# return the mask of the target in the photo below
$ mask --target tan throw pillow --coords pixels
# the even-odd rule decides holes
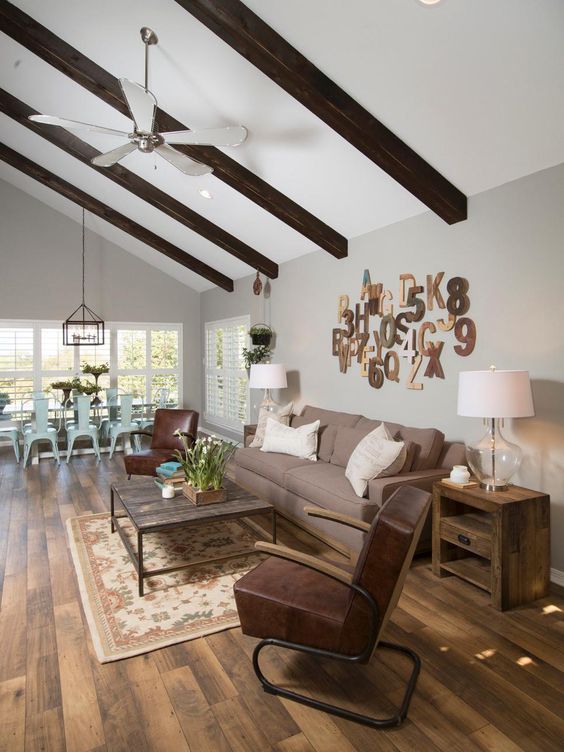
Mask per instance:
[[[264,438],[267,420],[270,418],[288,427],[293,409],[293,402],[291,402],[286,405],[278,408],[274,411],[269,411],[263,408],[260,409],[256,432],[252,441],[249,446],[253,448],[258,448],[262,447]]]
[[[345,474],[357,496],[362,497],[366,494],[369,481],[375,478],[395,475],[399,473],[405,464],[407,452],[404,442],[394,442],[383,423],[362,439],[351,455],[346,468]]]
[[[283,453],[312,461],[317,461],[317,444],[320,421],[294,428],[288,427],[270,418],[267,421],[263,444],[259,451]]]

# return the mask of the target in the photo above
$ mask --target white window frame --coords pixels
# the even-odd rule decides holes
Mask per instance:
[[[105,341],[110,337],[110,370],[109,374],[111,386],[117,386],[119,375],[144,375],[146,379],[146,390],[145,399],[150,401],[151,379],[152,375],[171,374],[178,376],[178,403],[180,407],[183,403],[183,323],[141,322],[105,322]],[[151,361],[150,336],[146,337],[146,365],[144,369],[118,369],[117,330],[145,330],[148,336],[152,330],[173,330],[178,332],[178,365],[176,369],[152,368]],[[33,328],[33,367],[31,371],[0,371],[0,377],[13,378],[31,377],[34,391],[39,391],[43,388],[42,383],[44,377],[54,381],[60,379],[71,379],[78,375],[81,378],[87,378],[81,373],[80,363],[86,359],[88,346],[74,347],[74,364],[72,370],[42,370],[42,344],[41,329],[62,329],[62,322],[50,320],[28,320],[0,319],[0,327],[13,328]]]
[[[204,329],[204,351],[203,355],[204,375],[204,419],[207,423],[222,428],[242,433],[244,424],[250,422],[250,391],[247,378],[246,401],[246,412],[243,424],[238,420],[225,419],[221,416],[217,416],[208,412],[207,408],[208,402],[208,375],[210,372],[214,374],[222,374],[224,377],[224,385],[229,383],[227,376],[233,373],[242,373],[246,376],[245,369],[215,368],[208,367],[207,347],[208,335],[209,330],[241,325],[245,326],[247,332],[250,327],[250,314],[244,314],[246,315],[205,322]],[[246,346],[248,347],[250,343],[250,339],[247,335],[247,341]]]

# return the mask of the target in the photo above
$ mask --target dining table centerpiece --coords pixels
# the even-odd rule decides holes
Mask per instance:
[[[227,500],[227,491],[223,485],[227,465],[236,448],[236,444],[219,439],[214,436],[199,437],[193,443],[189,443],[189,438],[180,431],[175,431],[183,445],[183,451],[175,450],[175,455],[183,470],[185,479],[182,488],[183,495],[191,502],[196,505],[201,505],[222,502]]]
[[[96,405],[102,404],[98,395],[101,389],[98,383],[99,378],[101,375],[109,373],[109,363],[103,363],[96,365],[89,364],[85,362],[81,366],[83,374],[93,376],[95,380],[94,388],[93,392],[88,392],[96,394],[91,404]]]

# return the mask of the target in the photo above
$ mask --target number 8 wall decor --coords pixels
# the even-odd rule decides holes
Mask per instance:
[[[332,354],[338,358],[340,371],[345,374],[354,361],[360,365],[361,376],[367,377],[371,387],[380,389],[385,381],[400,382],[401,358],[406,362],[406,388],[418,390],[423,389],[423,383],[415,379],[423,377],[445,379],[441,361],[445,340],[439,338],[452,331],[456,341],[453,345],[454,352],[461,357],[471,355],[476,343],[476,324],[467,315],[470,308],[469,283],[464,277],[452,277],[446,284],[447,298],[445,303],[441,289],[444,273],[426,275],[426,285],[418,285],[415,276],[409,273],[399,274],[399,294],[397,304],[398,311],[394,312],[393,294],[380,283],[372,284],[368,268],[363,274],[360,301],[352,307],[348,295],[340,295],[338,301],[338,323],[345,325],[332,330]],[[423,319],[430,314],[438,317],[433,321]],[[431,335],[439,335],[432,340]]]

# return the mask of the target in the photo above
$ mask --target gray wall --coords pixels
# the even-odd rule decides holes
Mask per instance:
[[[250,312],[252,322],[267,320],[278,334],[274,360],[286,364],[291,385],[278,399],[294,398],[299,406],[310,403],[418,426],[437,426],[451,439],[478,439],[483,432],[480,420],[458,417],[456,413],[457,372],[490,367],[491,363],[502,369],[527,369],[531,373],[536,411],[536,418],[508,421],[505,434],[523,447],[524,458],[518,479],[523,485],[552,494],[553,566],[564,571],[564,341],[560,325],[564,318],[564,297],[561,289],[564,276],[564,164],[471,198],[468,221],[450,227],[429,213],[351,240],[349,258],[338,262],[321,251],[282,265],[268,302],[252,295],[252,277],[238,281],[233,295],[216,289],[201,294],[201,322]],[[429,273],[446,272],[442,290],[446,300],[446,280],[455,275],[466,277],[470,282],[471,316],[477,324],[477,344],[473,354],[465,359],[454,354],[452,331],[440,337],[446,341],[441,359],[446,379],[423,379],[423,392],[405,389],[406,366],[403,360],[400,384],[386,382],[381,390],[372,389],[354,365],[345,376],[339,372],[337,359],[331,356],[331,329],[337,325],[337,295],[347,293],[353,302],[359,300],[362,272],[369,267],[373,282],[381,281],[392,290],[397,305],[399,273],[410,271],[421,285]],[[253,402],[260,402],[260,395],[251,392]],[[425,320],[435,320],[435,315],[426,314]]]
[[[80,225],[6,182],[0,181],[0,260],[1,264],[0,301],[0,319],[36,319],[63,320],[80,301],[81,269]],[[183,323],[184,378],[183,383],[184,404],[199,410],[201,387],[199,316],[199,294],[95,233],[87,231],[86,240],[86,302],[100,315],[108,321]]]

